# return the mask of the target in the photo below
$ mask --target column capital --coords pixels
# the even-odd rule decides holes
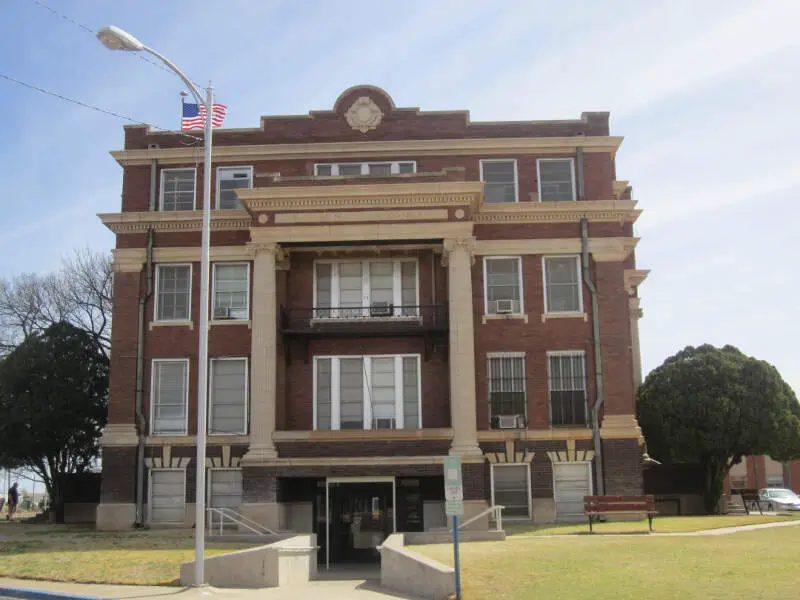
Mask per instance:
[[[260,254],[272,254],[275,258],[276,262],[282,261],[285,257],[286,254],[284,249],[277,243],[263,242],[248,242],[247,245],[248,251],[251,257],[255,258]]]
[[[643,312],[640,306],[640,297],[629,297],[629,309],[631,316],[636,319],[639,319],[643,317]]]
[[[449,255],[454,252],[465,251],[473,263],[474,263],[474,255],[476,247],[476,238],[473,236],[466,236],[468,237],[446,238],[443,245],[442,262],[442,266],[448,266],[449,262]]]

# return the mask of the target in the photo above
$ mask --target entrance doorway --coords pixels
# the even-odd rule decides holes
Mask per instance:
[[[318,538],[320,542],[320,558],[326,565],[346,563],[378,563],[380,558],[377,548],[396,528],[395,504],[396,500],[394,477],[371,478],[327,478],[324,495],[317,494],[315,511],[318,516]],[[319,522],[324,519],[324,524]]]

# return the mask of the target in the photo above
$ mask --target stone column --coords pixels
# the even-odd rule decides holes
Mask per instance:
[[[642,316],[642,311],[640,307],[640,299],[637,297],[629,297],[630,320],[631,338],[631,349],[633,361],[633,373],[634,391],[636,391],[642,382],[642,374],[641,359],[639,337],[639,320]]]
[[[247,453],[242,460],[242,465],[256,465],[263,461],[276,458],[277,454],[272,438],[275,428],[276,406],[276,350],[277,334],[276,263],[282,250],[277,244],[249,244],[254,256],[253,272],[251,350],[250,369],[250,445]]]
[[[444,259],[448,269],[449,337],[450,392],[451,422],[454,432],[450,454],[466,457],[483,457],[477,441],[475,362],[474,324],[471,270],[475,240],[472,236],[466,238],[446,239],[444,245]]]

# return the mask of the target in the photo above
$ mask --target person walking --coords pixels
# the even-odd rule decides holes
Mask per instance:
[[[7,520],[11,520],[15,513],[17,509],[19,498],[18,485],[15,481],[9,490],[8,495],[8,509]]]

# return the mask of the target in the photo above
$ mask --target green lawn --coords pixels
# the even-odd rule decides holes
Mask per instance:
[[[572,538],[510,538],[503,542],[466,543],[461,546],[462,577],[465,600],[491,599],[496,600],[643,600],[729,600],[734,597],[752,600],[786,600],[797,597],[800,568],[800,525],[717,536],[662,537],[648,536],[576,536]],[[452,545],[426,545],[412,548],[417,551],[452,566]]]
[[[700,516],[694,517],[660,517],[656,516],[653,522],[653,531],[657,533],[669,533],[690,532],[727,527],[784,521],[796,519],[800,519],[800,514],[786,515],[768,515],[762,516],[757,514],[752,516],[742,515]],[[537,524],[528,523],[524,524],[504,523],[504,528],[509,536],[524,535],[553,535],[588,534],[588,524],[585,520],[579,523]],[[649,529],[646,519],[639,521],[623,521],[595,523],[592,529],[597,533],[647,533]]]
[[[180,563],[194,559],[194,531],[170,530],[102,532],[82,527],[24,524],[3,522],[0,526],[0,576],[19,578],[74,582],[146,585],[179,585]],[[231,544],[207,544],[208,556],[254,546],[247,543]]]

